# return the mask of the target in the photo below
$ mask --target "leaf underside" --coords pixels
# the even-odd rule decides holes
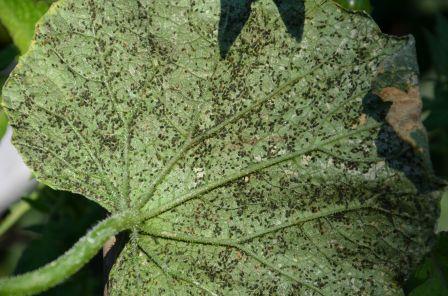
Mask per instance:
[[[247,18],[238,18],[238,8],[248,1],[188,0],[169,1],[131,0],[110,1],[62,0],[53,6],[38,26],[35,42],[14,71],[3,93],[11,124],[15,129],[14,142],[39,180],[55,188],[83,194],[115,214],[130,207],[153,214],[134,231],[109,274],[109,295],[393,295],[401,293],[400,283],[427,250],[437,212],[438,195],[432,188],[424,131],[407,129],[402,125],[390,126],[386,119],[391,103],[384,103],[375,94],[392,87],[406,93],[416,85],[417,69],[412,38],[398,39],[383,35],[367,15],[344,11],[330,1],[283,1],[261,0],[251,4]],[[236,39],[223,57],[217,35],[236,33]],[[288,24],[287,11],[294,11],[301,23]],[[411,114],[419,112],[414,99]]]

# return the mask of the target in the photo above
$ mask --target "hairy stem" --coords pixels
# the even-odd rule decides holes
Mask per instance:
[[[89,261],[102,247],[105,242],[112,236],[122,231],[130,228],[138,222],[139,215],[127,211],[122,213],[114,215],[101,222],[91,230],[74,245],[71,249],[54,261],[34,271],[12,277],[0,279],[0,295],[32,295],[46,290],[60,283],[75,273]]]

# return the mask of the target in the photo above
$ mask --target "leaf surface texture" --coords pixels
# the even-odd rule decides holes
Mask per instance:
[[[13,73],[4,92],[5,101],[15,132],[15,143],[40,180],[55,188],[83,194],[112,212],[119,212],[131,207],[148,214],[148,219],[136,228],[109,275],[109,295],[354,295],[395,295],[401,293],[400,283],[428,247],[437,211],[438,195],[433,191],[424,130],[395,131],[385,120],[390,105],[373,94],[389,87],[405,92],[416,87],[417,69],[412,38],[397,39],[383,35],[371,19],[363,14],[346,12],[330,1],[233,1],[231,5],[221,5],[221,1],[148,1],[64,0],[54,5],[38,26],[35,43]],[[224,57],[218,43],[218,34],[234,33],[240,31]],[[249,5],[250,13],[226,23],[221,17],[237,10],[240,5]],[[300,22],[288,23],[287,8],[294,9]]]

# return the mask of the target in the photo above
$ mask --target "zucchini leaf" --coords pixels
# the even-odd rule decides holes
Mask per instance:
[[[246,1],[190,0],[168,1],[132,0],[63,0],[54,4],[38,25],[36,40],[13,72],[3,92],[5,104],[12,125],[15,129],[14,142],[40,181],[54,188],[80,193],[113,213],[132,209],[138,215],[144,211],[146,219],[134,227],[109,274],[108,293],[114,295],[394,295],[402,293],[401,283],[430,247],[440,196],[429,160],[426,134],[420,120],[421,105],[413,38],[394,38],[383,34],[366,14],[345,11],[331,1]]]

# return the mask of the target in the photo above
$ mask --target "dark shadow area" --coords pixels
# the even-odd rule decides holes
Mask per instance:
[[[64,191],[59,191],[46,187],[36,189],[37,198],[24,197],[31,208],[23,218],[23,226],[19,220],[17,226],[9,231],[3,238],[12,243],[19,238],[25,240],[26,245],[15,268],[14,274],[22,274],[35,270],[56,259],[62,254],[68,250],[94,225],[106,217],[106,211],[95,203],[79,195]],[[48,290],[42,295],[51,296],[100,295],[102,288],[101,282],[102,268],[102,254],[98,254],[75,274],[62,283]],[[26,220],[34,222],[27,226]]]
[[[129,232],[122,232],[110,240],[104,245],[103,250],[103,276],[104,290],[103,295],[108,295],[109,278],[110,272],[116,261],[119,256],[130,239],[130,235]]]
[[[218,39],[221,58],[225,58],[233,44],[240,34],[244,26],[250,17],[252,4],[257,0],[221,0],[221,11],[218,32]],[[303,0],[273,0],[277,7],[281,17],[286,27],[287,31],[296,41],[300,42],[303,34],[303,29],[305,14],[305,6]]]
[[[381,195],[377,200],[379,207],[388,211],[405,214],[404,218],[411,217],[406,223],[412,226],[414,230],[408,232],[405,241],[411,246],[413,236],[424,235],[427,244],[434,244],[433,226],[436,221],[435,213],[437,213],[434,195],[444,186],[443,181],[434,176],[428,153],[428,148],[424,154],[403,140],[399,136],[389,124],[386,118],[392,104],[384,102],[376,95],[370,93],[363,98],[363,112],[382,125],[375,139],[378,155],[383,158],[387,167],[403,174],[413,185],[417,191],[418,195],[410,194],[405,190],[395,190],[392,185],[384,184],[384,188],[375,188]],[[428,276],[408,277],[415,273],[415,269],[420,262],[421,258],[415,257],[409,257],[408,261],[409,267],[413,270],[411,274],[406,268],[395,269],[394,280],[407,290],[406,296],[415,287],[416,283],[421,284]],[[397,225],[393,215],[388,214],[385,218],[393,225]],[[425,263],[424,270],[430,270],[431,266]],[[429,292],[421,295],[434,295]],[[437,250],[437,254],[440,256],[441,252]],[[391,265],[392,270],[397,268]],[[378,242],[383,238],[378,237]],[[434,256],[432,252],[429,256]]]
[[[224,58],[226,57],[232,45],[235,41],[241,32],[245,24],[249,18],[251,11],[251,5],[256,0],[221,0],[221,11],[218,32],[218,39],[221,57]]]
[[[387,166],[395,170],[402,172],[413,184],[420,193],[428,193],[437,189],[432,174],[432,169],[425,158],[423,154],[416,152],[412,146],[401,139],[391,126],[386,122],[386,116],[390,109],[391,103],[385,103],[376,95],[369,93],[363,100],[363,112],[370,117],[374,119],[382,125],[375,141],[378,155],[384,158]]]
[[[422,77],[430,71],[434,71],[431,75],[435,80],[436,85],[434,94],[424,94],[424,111],[429,111],[429,115],[424,122],[429,134],[431,156],[436,175],[448,179],[448,173],[448,85],[445,79],[448,74],[448,31],[440,21],[441,18],[448,20],[448,1],[396,0],[371,0],[373,11],[372,15],[376,22],[385,33],[402,36],[412,34],[416,40],[417,58]],[[441,89],[444,84],[446,89]]]
[[[274,1],[277,6],[278,10],[285,25],[288,33],[298,42],[300,42],[303,34],[304,21],[305,17],[305,6],[303,0],[276,0]]]

